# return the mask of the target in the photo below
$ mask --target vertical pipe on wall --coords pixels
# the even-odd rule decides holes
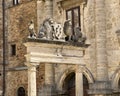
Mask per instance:
[[[5,54],[6,56],[6,41],[5,36],[6,38],[5,33],[5,0],[2,0],[2,12],[3,16],[2,14],[3,20],[3,91],[2,96],[5,96],[6,87],[5,76],[6,78],[5,74],[6,76],[5,72],[6,60]]]

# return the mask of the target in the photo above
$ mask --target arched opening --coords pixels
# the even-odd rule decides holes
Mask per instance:
[[[83,91],[84,95],[85,96],[89,96],[87,91],[89,88],[89,84],[87,78],[86,79],[85,75],[83,75],[83,89],[84,93]]]
[[[65,90],[65,94],[63,95],[68,96],[75,96],[75,73],[73,72],[69,74],[65,79],[65,81],[63,85],[63,89]]]
[[[25,96],[25,89],[23,87],[19,87],[17,91],[17,96]]]
[[[119,78],[118,85],[119,90],[120,88],[120,80]]]
[[[65,90],[65,91],[64,94],[65,92],[64,96],[75,96],[75,73],[73,72],[69,74],[65,79],[63,86],[63,90]],[[83,75],[83,90],[84,96],[89,96],[87,91],[89,88],[89,84],[87,78],[86,79],[85,75]]]

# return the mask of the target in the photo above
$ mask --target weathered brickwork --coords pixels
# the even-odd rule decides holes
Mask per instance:
[[[26,49],[24,45],[22,44],[27,40],[25,39],[29,36],[28,27],[28,23],[32,20],[34,21],[35,27],[35,32],[37,27],[36,19],[37,21],[37,16],[36,12],[37,12],[36,8],[36,4],[35,0],[31,1],[27,0],[21,0],[19,4],[17,5],[13,5],[11,2],[13,1],[9,1],[7,10],[6,9],[8,16],[8,22],[7,20],[8,27],[7,25],[8,31],[9,29],[7,36],[8,34],[8,57],[9,55],[8,61],[9,59],[8,69],[9,70],[9,68],[13,68],[13,71],[9,71],[6,73],[6,82],[10,82],[6,84],[6,96],[16,96],[18,87],[22,87],[25,88],[26,94],[27,96],[27,89],[28,83],[27,76],[28,78],[27,73],[28,73],[26,69],[25,71],[24,69],[20,71],[14,71],[15,70],[14,68],[20,68],[24,66],[25,66],[25,57]],[[44,80],[44,66],[40,65],[41,66],[37,68],[41,70],[42,71],[43,69],[43,72],[38,71],[37,74],[38,74],[37,77],[38,85],[40,86]],[[11,45],[14,44],[16,45],[16,55],[14,56],[11,55]],[[43,67],[42,69],[40,68]],[[10,90],[12,91],[9,91]]]
[[[28,85],[27,80],[28,82],[27,75],[27,71],[21,70],[23,71],[9,71],[7,74],[7,80],[9,80],[5,82],[7,82],[6,86],[7,84],[6,89],[6,96],[16,96],[18,88],[21,87],[25,88],[26,94],[27,92],[27,85],[28,87],[27,83]]]

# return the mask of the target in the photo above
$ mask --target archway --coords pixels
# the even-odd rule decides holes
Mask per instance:
[[[25,89],[23,87],[19,87],[17,91],[17,96],[25,96]]]
[[[73,72],[71,72],[65,79],[63,86],[63,90],[65,90],[65,92],[64,96],[75,96],[75,73]],[[83,90],[84,96],[89,96],[87,92],[87,91],[89,88],[89,84],[87,79],[85,75],[83,75]]]
[[[73,72],[71,73],[66,77],[63,85],[63,89],[65,90],[65,94],[63,95],[68,96],[75,96],[75,73]]]
[[[120,77],[118,83],[118,87],[120,90]]]

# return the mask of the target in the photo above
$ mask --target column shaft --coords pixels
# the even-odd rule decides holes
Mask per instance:
[[[36,67],[34,66],[29,66],[28,69],[28,96],[37,96],[36,93],[37,92],[36,87]]]
[[[45,67],[45,83],[51,85],[55,84],[54,83],[54,69],[53,64],[46,64]]]
[[[96,48],[97,52],[96,50],[97,62],[97,80],[100,81],[106,81],[108,80],[107,61],[106,46],[106,26],[105,19],[106,21],[105,17],[106,19],[105,10],[105,0],[96,0],[96,18],[95,16],[96,20],[96,44],[97,50]]]
[[[83,96],[83,75],[80,69],[79,70],[79,66],[76,72],[76,83],[75,81],[76,85],[76,96]]]

